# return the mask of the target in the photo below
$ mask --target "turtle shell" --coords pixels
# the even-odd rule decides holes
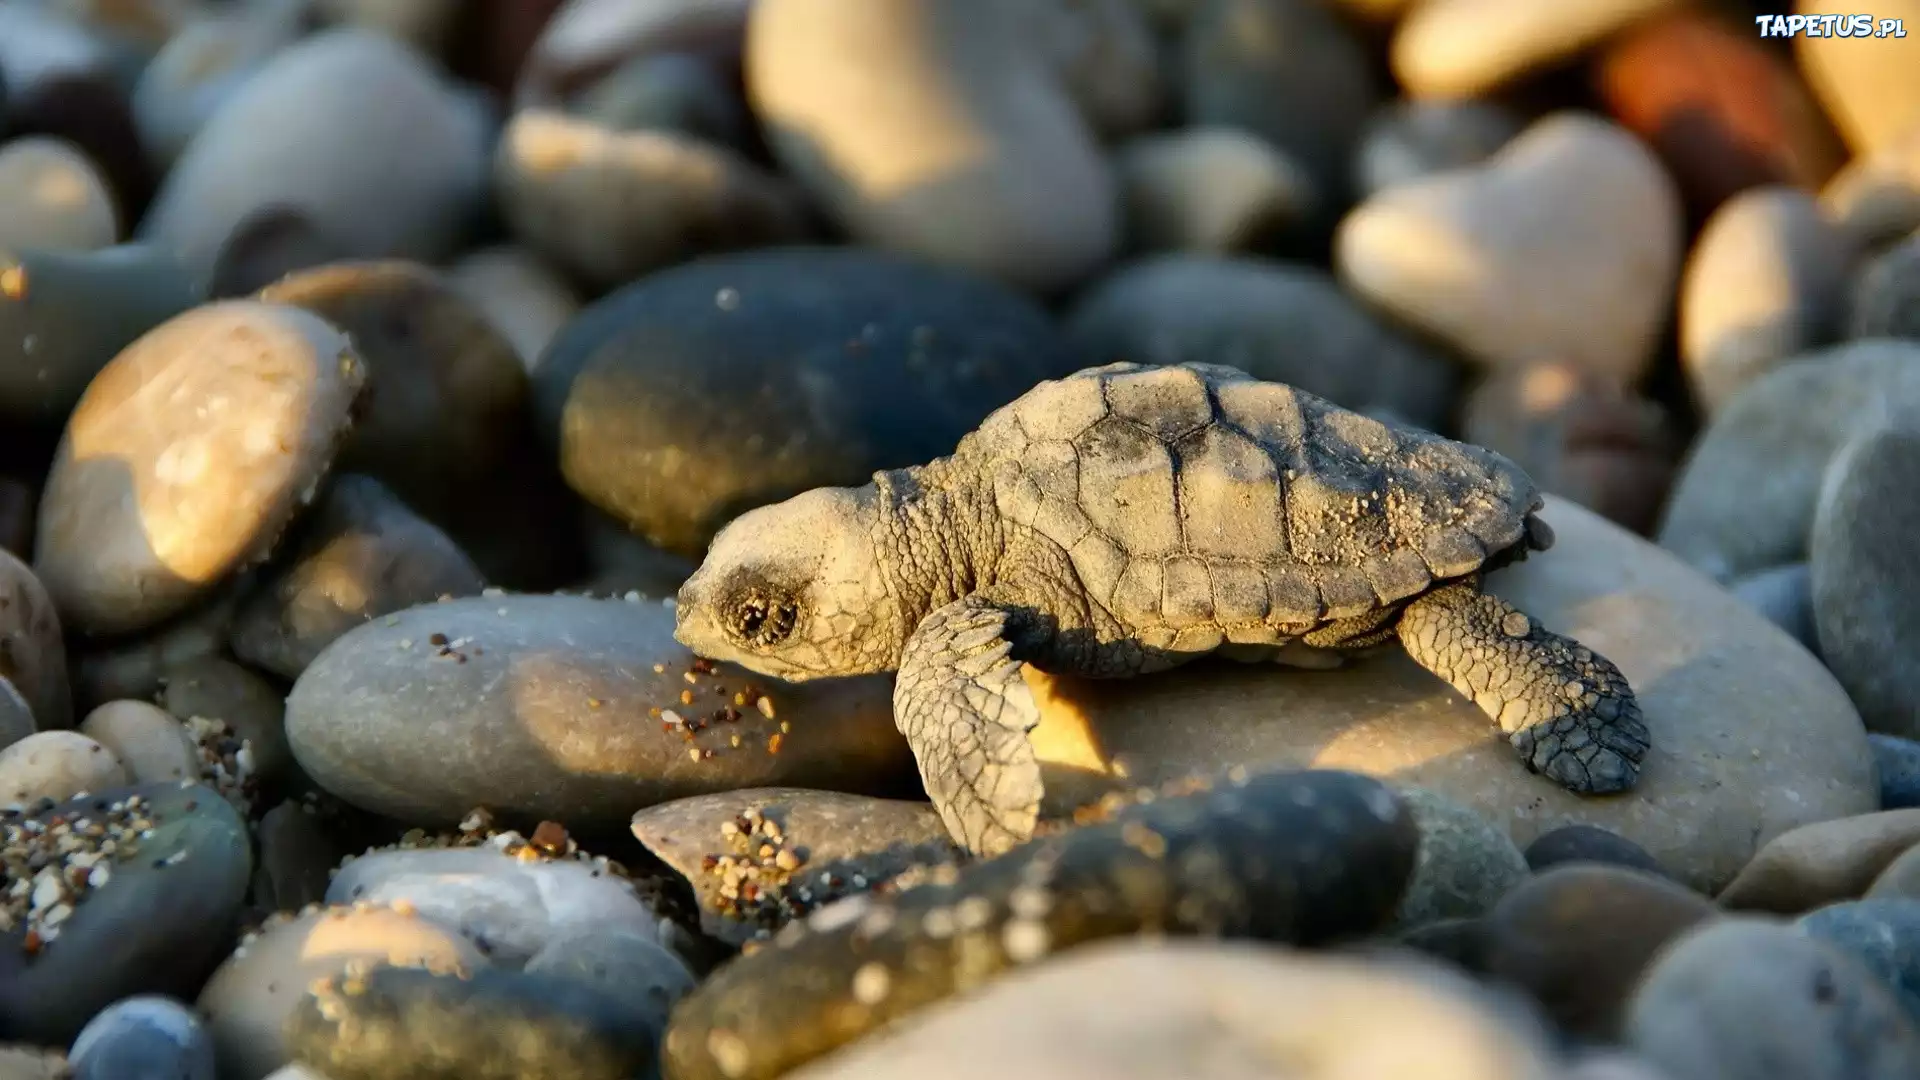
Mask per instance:
[[[1535,485],[1519,465],[1491,451],[1358,414],[1285,384],[1259,381],[1235,369],[1208,365],[1150,366],[1117,363],[1041,384],[986,419],[954,455],[988,483],[1002,517],[1047,536],[1068,552],[1090,598],[1134,631],[1218,630],[1225,641],[1262,642],[1403,601],[1442,581],[1469,574],[1526,537],[1526,518],[1542,504]]]

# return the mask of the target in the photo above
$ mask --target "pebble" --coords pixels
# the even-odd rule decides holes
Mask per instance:
[[[1637,870],[1596,864],[1554,866],[1510,891],[1482,922],[1481,960],[1488,976],[1528,992],[1561,1029],[1577,1037],[1616,1042],[1634,987],[1666,945],[1699,923],[1720,917],[1712,901],[1667,879]]]
[[[1920,741],[1879,733],[1869,733],[1868,740],[1873,750],[1880,782],[1880,809],[1885,810],[1920,808]]]
[[[120,700],[95,707],[80,724],[78,732],[105,747],[131,777],[116,783],[156,783],[164,781],[199,780],[202,764],[198,743],[177,718],[149,703],[136,700]]]
[[[525,852],[510,854],[496,847],[378,850],[349,860],[337,871],[325,895],[328,903],[340,906],[363,902],[409,910],[462,934],[494,963],[518,969],[557,937],[588,926],[637,934],[660,941],[660,919],[641,902],[630,883],[611,869],[605,859],[591,859],[574,848],[547,856],[536,846],[525,846]]]
[[[280,51],[297,41],[304,27],[299,24],[308,0],[271,0],[201,13],[165,42],[142,69],[129,100],[142,147],[157,169],[172,168],[199,131]]]
[[[1257,134],[1301,166],[1312,180],[1317,207],[1329,217],[1350,200],[1352,149],[1384,91],[1364,44],[1341,18],[1318,0],[1210,0],[1199,5],[1185,30],[1181,58],[1183,108],[1189,124],[1238,128]]]
[[[1642,981],[1631,1004],[1626,1029],[1627,1043],[1671,1076],[1690,1080],[1901,1080],[1920,1073],[1920,1029],[1905,1017],[1896,998],[1852,958],[1773,921],[1731,917],[1701,925],[1668,947]]]
[[[1814,654],[1819,656],[1819,646],[1812,603],[1811,571],[1807,562],[1796,562],[1751,574],[1731,582],[1728,589]]]
[[[1723,582],[1808,558],[1808,542],[1828,465],[1846,442],[1881,408],[1920,407],[1920,342],[1863,339],[1799,356],[1748,384],[1714,416],[1691,446],[1656,537],[1660,545],[1708,575]]]
[[[131,782],[127,769],[111,750],[84,734],[59,729],[36,732],[0,750],[0,807],[28,807],[42,799],[65,800],[86,793],[124,786]]]
[[[1920,646],[1920,612],[1911,601],[1920,597],[1920,569],[1902,546],[1920,525],[1911,487],[1920,463],[1920,409],[1896,421],[1866,424],[1833,459],[1823,485],[1809,541],[1812,601],[1822,658],[1852,699],[1869,729],[1912,738],[1920,737],[1920,673],[1911,660]]]
[[[40,945],[33,953],[26,929],[17,924],[0,941],[0,1037],[65,1046],[102,1010],[117,1000],[139,994],[190,995],[218,960],[243,900],[252,867],[246,826],[227,801],[206,786],[170,782],[107,790],[22,816],[0,817],[8,838],[6,881],[20,881],[30,836],[52,838],[84,821],[104,830],[61,861],[70,868],[92,863],[84,880],[68,879],[64,889],[36,884],[32,892],[55,902],[31,918]],[[108,840],[115,844],[112,855],[99,858]]]
[[[264,785],[276,786],[288,781],[297,767],[288,746],[284,721],[284,695],[257,673],[217,655],[203,655],[164,664],[159,676],[158,702],[177,718],[205,717],[223,721],[250,749],[255,774]]]
[[[1525,469],[1538,486],[1573,501],[1638,534],[1652,530],[1672,481],[1680,448],[1673,423],[1664,408],[1609,378],[1563,363],[1542,363],[1496,373],[1482,380],[1467,397],[1461,431],[1466,440],[1505,455]]]
[[[697,559],[720,527],[736,513],[819,486],[865,484],[876,470],[914,464],[949,453],[962,434],[1040,380],[1080,369],[1082,358],[1042,309],[1021,295],[966,272],[865,250],[801,247],[709,257],[650,276],[598,300],[565,328],[550,346],[534,377],[536,417],[574,491],[665,550]],[[780,11],[787,0],[773,0],[755,11]]]
[[[286,1037],[295,1058],[335,1080],[410,1080],[430,1076],[455,1076],[470,1080],[631,1080],[649,1067],[657,1054],[655,1038],[624,1000],[567,977],[484,968],[463,977],[404,967],[380,966],[363,973],[319,980],[286,1019]]]
[[[469,228],[484,199],[489,123],[421,57],[383,34],[343,26],[314,34],[279,52],[204,123],[168,174],[138,230],[140,237],[177,252],[199,271],[209,270],[231,234],[257,212],[274,205],[296,209],[355,258],[405,257],[432,260],[450,254]]]
[[[110,189],[123,196],[131,206],[145,203],[155,181],[132,122],[125,91],[129,68],[139,64],[142,50],[111,38],[42,3],[10,4],[0,9],[0,67],[8,71],[10,130],[17,135],[48,135],[67,139],[80,147],[107,177]]]
[[[291,1061],[284,1027],[315,981],[363,973],[373,965],[410,965],[439,970],[480,970],[488,960],[463,936],[415,913],[370,905],[363,907],[312,908],[276,916],[256,935],[249,935],[206,983],[197,1003],[216,1045],[221,1080],[258,1080]]]
[[[629,0],[568,0],[557,5],[545,0],[524,15],[539,35],[529,44],[512,94],[515,109],[561,105],[570,87],[577,87],[593,75],[648,56],[679,52],[700,56],[739,52],[753,0],[655,0],[637,5]]]
[[[1887,866],[1904,851],[1920,843],[1920,808],[1874,812],[1804,825],[1772,837],[1733,881],[1718,893],[1717,900],[1723,907],[1789,914],[1805,912],[1825,904],[1860,897]]]
[[[1541,514],[1557,536],[1553,549],[1487,578],[1488,588],[1552,629],[1581,641],[1618,664],[1634,688],[1654,739],[1641,779],[1630,799],[1582,799],[1525,770],[1484,714],[1394,649],[1336,671],[1308,672],[1214,661],[1124,683],[1026,673],[1043,718],[1035,734],[1041,765],[1104,781],[1151,785],[1192,771],[1248,762],[1349,769],[1437,792],[1476,811],[1522,846],[1558,827],[1584,823],[1610,829],[1646,848],[1679,881],[1709,895],[1734,877],[1764,837],[1801,825],[1872,812],[1879,803],[1872,759],[1856,712],[1824,667],[1718,586],[1589,511],[1550,495]],[[1044,809],[1058,813],[1057,794],[1050,787]]]
[[[264,813],[253,828],[257,843],[257,857],[251,897],[254,906],[266,912],[296,911],[325,900],[334,870],[350,855],[345,838],[308,801],[288,799]]]
[[[79,708],[86,710],[114,700],[154,697],[161,688],[165,668],[223,652],[234,608],[251,576],[244,572],[217,589],[210,598],[175,617],[136,636],[100,642],[79,642],[85,649],[74,658],[74,696]]]
[[[1539,120],[1483,164],[1388,188],[1369,198],[1342,221],[1335,242],[1335,264],[1345,284],[1365,300],[1452,345],[1479,364],[1494,370],[1559,361],[1628,385],[1646,371],[1667,311],[1682,255],[1680,204],[1672,182],[1651,152],[1627,131],[1590,114],[1567,110]]]
[[[1680,288],[1679,323],[1681,361],[1696,403],[1709,415],[1720,412],[1741,387],[1800,353],[1832,343],[1841,327],[1848,274],[1854,254],[1846,237],[1826,216],[1812,196],[1793,187],[1757,186],[1725,202],[1705,225],[1686,264]]]
[[[70,727],[73,719],[73,695],[69,677],[69,667],[60,619],[48,594],[32,570],[11,552],[0,551],[0,672],[24,700],[41,729]]]
[[[1754,26],[1721,15],[1683,9],[1647,22],[1618,39],[1595,61],[1593,83],[1608,112],[1654,148],[1674,175],[1697,221],[1744,189],[1775,183],[1815,191],[1845,162],[1845,150],[1788,59],[1756,35]]]
[[[856,242],[989,276],[1028,290],[1052,294],[1078,284],[1110,257],[1121,239],[1117,184],[1091,130],[1041,49],[1025,33],[1028,19],[1008,0],[761,0],[751,7],[744,62],[750,100],[778,160]],[[874,87],[886,87],[886,108],[873,108]]]
[[[0,359],[0,413],[13,422],[55,428],[65,421],[91,381],[125,348],[156,326],[201,302],[203,287],[176,258],[150,246],[122,245],[88,252],[0,252]]]
[[[1794,923],[1801,932],[1849,954],[1896,992],[1913,1022],[1920,1026],[1920,899],[1875,899],[1830,905],[1803,916]]]
[[[1893,898],[1897,899],[1920,900],[1920,843],[1908,849],[1888,864],[1863,895],[1863,899],[1876,900]]]
[[[651,937],[617,928],[583,926],[557,934],[524,965],[526,973],[561,977],[593,987],[620,1001],[635,1021],[649,1031],[655,1046],[662,1040],[672,1006],[695,986],[696,979],[683,960]]]
[[[448,597],[479,596],[485,585],[478,569],[444,532],[412,511],[377,480],[356,473],[336,475],[302,526],[302,539],[264,577],[235,613],[229,646],[236,657],[261,670],[293,680],[333,641],[353,628],[396,611]]]
[[[1358,195],[1369,196],[1391,187],[1424,179],[1434,174],[1480,165],[1523,131],[1525,125],[1521,117],[1500,104],[1475,100],[1445,101],[1400,99],[1379,107],[1370,118],[1358,141],[1354,174]]]
[[[883,1080],[908,1075],[923,1080],[988,1080],[1011,1076],[1043,1076],[1058,1080],[1143,1080],[1174,1075],[1200,1080],[1287,1076],[1291,1080],[1402,1076],[1442,1080],[1522,1080],[1557,1075],[1546,1035],[1531,1020],[1513,1017],[1480,988],[1434,965],[1400,957],[1388,962],[1206,941],[1130,939],[1094,945],[1006,978],[988,990],[786,1075],[793,1080]]]
[[[573,96],[567,101],[567,112],[614,131],[658,130],[681,133],[707,143],[739,150],[749,145],[750,118],[740,91],[721,64],[708,57],[686,53],[670,52],[633,57]]]
[[[1920,230],[1906,239],[1879,253],[1865,263],[1855,275],[1846,320],[1848,338],[1892,337],[1920,339],[1920,289]]]
[[[1443,796],[1416,787],[1400,791],[1421,833],[1416,864],[1396,915],[1399,925],[1411,927],[1444,919],[1476,917],[1488,913],[1508,891],[1528,877],[1529,867],[1523,855],[1506,834],[1472,810]]]
[[[245,301],[223,301],[194,309],[156,328],[117,356],[89,386],[68,424],[40,500],[35,567],[69,630],[95,635],[127,633],[155,625],[203,597],[235,570],[266,557],[289,519],[312,498],[365,381],[365,366],[340,330],[298,309]],[[173,408],[155,413],[148,401],[156,383],[168,386]]]
[[[68,1054],[76,1080],[216,1080],[213,1042],[197,1016],[180,1002],[164,996],[140,995],[120,1000],[96,1015],[76,1038]]]
[[[73,1074],[65,1055],[59,1051],[19,1046],[0,1046],[0,1075],[5,1075],[10,1080],[73,1080]]]
[[[66,252],[90,252],[113,245],[120,232],[117,205],[104,177],[80,149],[65,140],[52,137],[24,137],[0,144],[0,248]]]
[[[1913,65],[1909,43],[1893,38],[1796,35],[1793,47],[1802,72],[1848,142],[1858,153],[1867,154],[1888,144],[1920,120],[1920,70]],[[1884,0],[1873,7],[1873,18],[1901,18],[1910,26],[1920,26],[1920,0]],[[1825,8],[1800,0],[1792,9],[1800,13],[1825,13]]]
[[[1860,248],[1874,247],[1894,242],[1920,227],[1920,123],[1913,124],[1905,133],[1878,151],[1860,155],[1835,175],[1821,191],[1822,204]]]
[[[1398,25],[1391,43],[1391,70],[1412,97],[1454,99],[1480,97],[1582,53],[1648,17],[1679,6],[1678,0],[1564,0],[1549,7],[1529,0],[1426,0],[1412,7]]]
[[[1385,409],[1417,424],[1439,425],[1450,411],[1458,375],[1452,363],[1382,323],[1347,297],[1329,275],[1317,269],[1270,259],[1192,254],[1163,254],[1125,264],[1087,290],[1069,311],[1067,327],[1083,354],[1097,364],[1123,359],[1156,364],[1196,362],[1234,366],[1260,379],[1287,383],[1354,410]]]
[[[522,547],[539,546],[542,534],[522,519],[535,492],[520,492],[504,473],[535,452],[525,415],[530,385],[516,350],[480,309],[434,269],[402,259],[335,263],[290,275],[260,291],[259,300],[305,308],[345,332],[368,367],[366,397],[338,460],[339,467],[375,477],[417,513],[441,525],[479,560],[491,545],[480,538],[505,532]]]
[[[1227,127],[1201,127],[1140,135],[1116,149],[1115,160],[1125,218],[1126,247],[1135,252],[1184,251],[1217,254],[1256,251],[1279,241],[1311,214],[1316,196],[1310,178],[1292,159],[1254,133]]]
[[[954,994],[973,991],[1000,975],[1086,944],[1133,933],[1251,938],[1307,946],[1365,934],[1389,920],[1413,868],[1419,832],[1406,805],[1378,782],[1348,773],[1319,771],[1266,774],[1124,809],[1108,821],[1049,836],[885,899],[841,902],[787,928],[768,946],[719,969],[676,1007],[663,1052],[664,1071],[678,1080],[756,1080],[780,1076],[847,1042]]]
[[[1138,0],[1040,0],[1011,6],[1021,37],[1038,50],[1089,127],[1103,140],[1115,140],[1156,127],[1170,110],[1173,87],[1162,68],[1162,43],[1156,39],[1147,14]]]
[[[1469,973],[1480,974],[1484,972],[1485,925],[1483,917],[1443,919],[1404,929],[1393,936],[1395,944],[1428,957],[1444,961]]]
[[[459,0],[311,0],[311,10],[327,23],[348,23],[386,34],[429,56],[438,56],[449,42],[462,5]]]
[[[1624,868],[1667,877],[1666,871],[1652,855],[1639,845],[1611,830],[1589,825],[1569,825],[1541,834],[1528,845],[1523,854],[1532,870],[1538,872],[1566,864],[1597,864]]]
[[[780,788],[731,791],[680,799],[641,810],[632,817],[632,834],[656,857],[688,880],[699,908],[702,931],[730,945],[766,935],[789,920],[824,904],[833,894],[806,872],[893,849],[950,849],[947,832],[929,803],[877,799],[826,791]]]
[[[452,824],[478,804],[496,812],[562,820],[577,828],[625,826],[636,808],[696,794],[775,784],[856,791],[886,790],[912,775],[911,756],[892,721],[890,678],[875,676],[773,687],[737,668],[698,660],[672,640],[673,614],[663,603],[514,594],[469,598],[410,609],[363,626],[338,639],[300,676],[287,699],[286,730],[294,752],[308,773],[333,794],[365,809],[421,825]]]
[[[514,345],[527,372],[532,374],[548,344],[580,309],[582,300],[565,280],[530,251],[510,245],[472,251],[446,270],[449,284],[495,323],[497,329]]]
[[[526,110],[510,119],[496,149],[493,176],[502,215],[522,242],[596,290],[610,289],[703,254],[800,242],[808,237],[810,226],[805,200],[785,180],[764,170],[735,151],[692,135],[663,130],[623,131],[555,111]]]
[[[10,680],[0,676],[0,751],[34,734],[38,729],[30,706]]]

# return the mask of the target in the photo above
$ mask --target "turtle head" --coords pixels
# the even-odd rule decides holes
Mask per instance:
[[[906,624],[887,586],[873,539],[880,506],[873,488],[818,488],[777,504],[753,509],[730,522],[714,539],[701,566],[682,586],[676,602],[676,639],[700,656],[737,664],[759,673],[792,681],[892,670],[906,641]]]

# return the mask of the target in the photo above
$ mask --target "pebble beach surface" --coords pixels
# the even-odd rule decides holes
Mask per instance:
[[[1920,559],[1920,126],[1920,1],[1882,0],[1913,37],[1769,37],[1755,22],[1824,7],[1773,0],[0,0],[0,1080],[1913,1080],[1920,1075]],[[1326,670],[1210,659],[1140,679],[1090,680],[1029,665],[1009,678],[1039,709],[1031,743],[1045,793],[1032,839],[990,856],[955,843],[896,724],[891,672],[793,683],[692,652],[676,638],[676,596],[723,527],[754,508],[934,459],[1036,384],[1118,361],[1216,364],[1505,454],[1538,483],[1552,548],[1489,576],[1487,590],[1620,668],[1652,739],[1631,791],[1582,796],[1522,767],[1481,708],[1394,648]]]

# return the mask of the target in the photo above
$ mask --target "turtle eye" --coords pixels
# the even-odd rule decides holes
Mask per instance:
[[[732,628],[736,636],[745,643],[756,648],[775,647],[792,635],[798,620],[798,607],[788,599],[769,597],[758,589],[741,598],[735,607]]]

